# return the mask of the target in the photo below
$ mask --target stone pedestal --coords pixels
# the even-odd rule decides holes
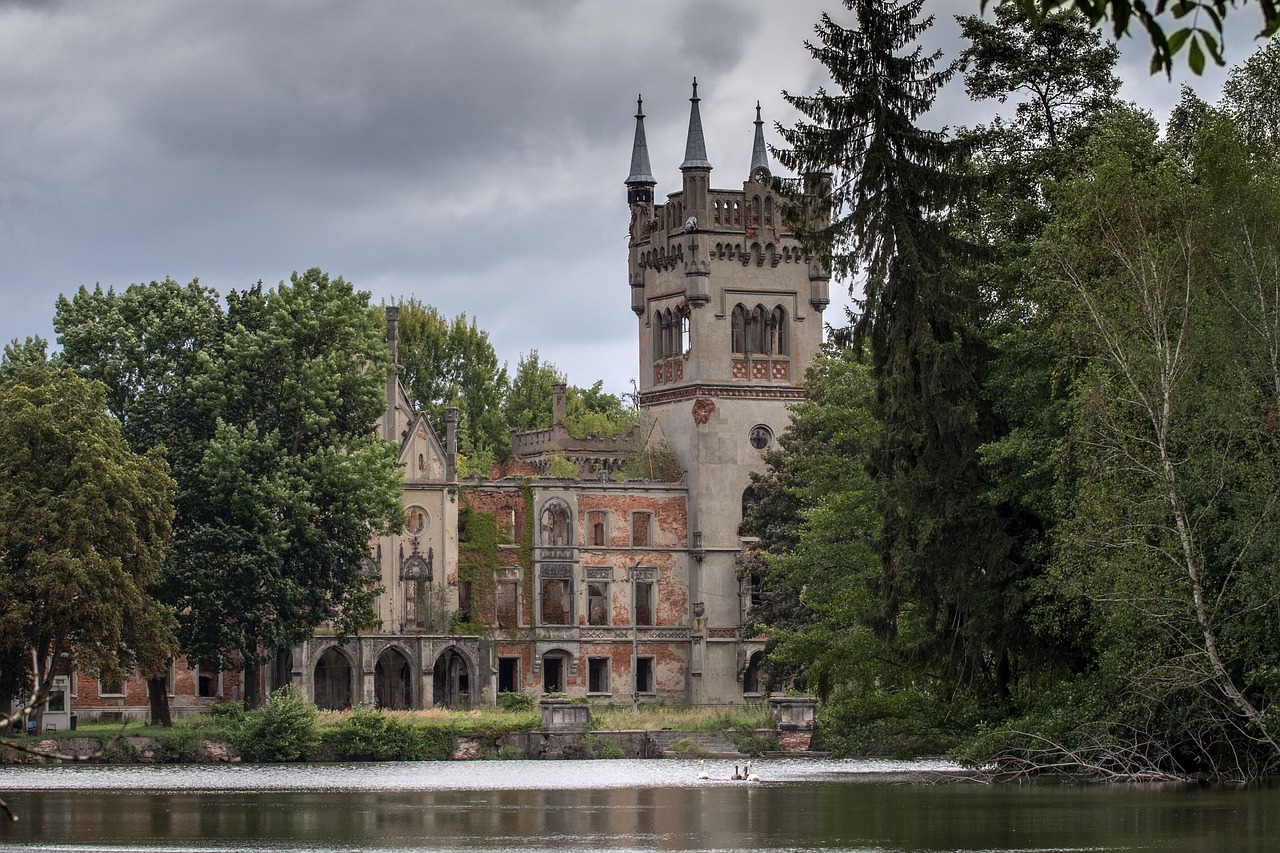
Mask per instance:
[[[569,699],[541,699],[540,704],[542,723],[541,728],[543,732],[569,733],[584,733],[590,729],[591,721],[590,706],[583,704],[572,704]]]
[[[775,724],[780,748],[785,752],[806,752],[810,747],[816,726],[816,712],[818,701],[815,697],[769,697],[770,712]]]

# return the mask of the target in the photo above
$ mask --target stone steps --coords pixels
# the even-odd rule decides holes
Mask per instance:
[[[649,733],[656,752],[666,757],[684,756],[714,758],[746,758],[722,732],[690,731],[675,731],[663,730]],[[677,745],[682,747],[677,752]]]

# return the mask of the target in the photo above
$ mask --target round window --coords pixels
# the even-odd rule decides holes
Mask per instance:
[[[770,446],[773,441],[773,432],[768,426],[762,425],[757,425],[752,427],[749,433],[749,440],[753,448],[757,450],[763,450]]]
[[[429,516],[425,510],[419,506],[410,506],[407,510],[406,532],[410,535],[415,537],[423,535],[429,528]]]

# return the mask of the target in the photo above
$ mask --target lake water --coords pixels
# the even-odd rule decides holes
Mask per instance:
[[[711,780],[699,780],[697,760],[431,762],[270,766],[57,766],[0,768],[0,794],[21,818],[17,824],[0,825],[0,851],[180,851],[187,853],[234,851],[432,851],[698,850],[875,851],[1280,851],[1280,787],[1233,790],[1160,786],[989,785],[953,780],[957,769],[943,762],[848,761],[781,759],[755,762],[762,783],[731,782],[732,762],[706,761]]]

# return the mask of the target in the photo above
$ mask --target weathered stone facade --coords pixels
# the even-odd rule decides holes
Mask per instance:
[[[631,308],[638,317],[639,397],[650,446],[666,441],[677,457],[680,482],[618,480],[638,438],[575,438],[564,425],[564,387],[556,388],[552,428],[513,434],[513,457],[482,480],[457,479],[455,418],[451,412],[443,440],[412,405],[397,377],[389,379],[380,435],[398,445],[408,523],[404,532],[373,541],[364,568],[383,590],[376,603],[378,626],[344,642],[325,632],[293,650],[292,682],[324,709],[368,705],[395,708],[491,704],[502,691],[533,694],[558,693],[605,702],[641,700],[719,704],[762,699],[759,669],[765,639],[749,635],[743,619],[751,602],[752,581],[740,571],[742,502],[753,472],[763,472],[762,453],[785,428],[805,370],[820,348],[829,277],[819,260],[808,256],[783,217],[782,195],[769,170],[758,106],[753,157],[744,179],[729,190],[712,187],[695,85],[680,189],[656,204],[641,111],[637,115],[631,172],[625,183],[631,217],[628,262]],[[81,707],[146,709],[145,686],[130,684],[128,696],[79,699]],[[560,457],[577,465],[578,478],[551,478],[551,460]],[[393,359],[397,349],[397,309],[389,308],[388,331]],[[216,697],[239,698],[238,679]]]

